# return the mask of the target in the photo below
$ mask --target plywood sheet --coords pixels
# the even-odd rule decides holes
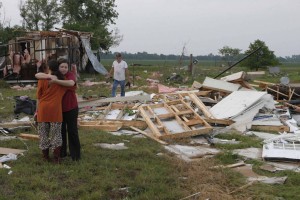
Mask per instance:
[[[6,154],[4,155],[11,153],[16,154],[20,154],[26,151],[26,150],[19,149],[15,149],[9,148],[0,147],[0,154]]]

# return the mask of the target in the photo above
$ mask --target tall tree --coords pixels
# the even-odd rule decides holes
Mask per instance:
[[[257,72],[259,68],[265,68],[268,66],[272,66],[280,64],[274,53],[274,51],[269,50],[268,46],[266,46],[265,42],[262,41],[257,39],[257,40],[254,41],[254,43],[250,43],[249,48],[249,49],[245,51],[245,54],[249,54],[260,47],[261,47],[261,49],[245,60],[242,64],[244,66],[246,66],[250,68],[251,69],[255,69]]]
[[[14,27],[10,27],[10,23],[6,21],[5,20],[5,14],[2,10],[3,5],[1,0],[0,2],[0,45],[1,43],[0,50],[0,57],[5,55],[9,52],[7,52],[7,46],[4,44],[7,44],[9,40],[10,40],[16,37],[20,36],[24,33],[24,29],[16,24]]]
[[[235,58],[236,58],[240,55],[241,49],[236,48],[232,48],[228,46],[224,46],[223,48],[219,49],[219,53],[222,57],[225,62],[226,62],[228,66],[232,65]]]
[[[25,28],[29,30],[37,30],[35,31],[44,30],[51,30],[55,24],[56,24],[60,21],[59,6],[56,0],[28,0],[24,2],[21,1],[20,10],[20,14],[23,19],[25,23]]]
[[[115,0],[80,0],[76,1],[72,0],[61,0],[61,9],[63,18],[63,28],[74,30],[89,32],[93,32],[94,34],[92,40],[92,48],[99,48],[99,45],[103,50],[108,50],[112,46],[116,45],[122,40],[122,36],[120,36],[118,30],[111,31],[107,28],[112,24],[115,24],[115,20],[118,16],[118,14],[115,10]]]

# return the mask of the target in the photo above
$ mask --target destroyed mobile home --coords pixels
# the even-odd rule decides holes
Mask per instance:
[[[90,47],[90,38],[92,37],[92,33],[67,30],[63,29],[59,29],[59,31],[41,31],[29,32],[22,37],[18,37],[12,40],[10,40],[8,44],[1,45],[1,52],[5,52],[5,54],[0,56],[0,71],[2,72],[2,76],[8,83],[23,82],[32,82],[36,80],[34,75],[40,70],[37,65],[38,61],[46,62],[50,59],[56,59],[63,58],[68,60],[69,66],[72,64],[76,64],[78,71],[89,71],[92,69],[102,74],[106,74],[107,72],[103,66],[97,59]]]
[[[264,140],[262,149],[252,148],[234,150],[238,154],[247,158],[269,161],[288,160],[299,161],[300,157],[299,127],[290,108],[299,108],[294,102],[299,96],[296,88],[286,85],[287,90],[279,90],[283,86],[265,82],[253,81],[260,85],[251,85],[246,80],[247,73],[241,72],[217,79],[206,77],[203,83],[195,82],[191,88],[172,88],[159,84],[159,80],[149,79],[149,86],[158,88],[159,93],[150,95],[140,91],[127,92],[125,97],[103,98],[92,98],[85,100],[79,100],[79,129],[84,130],[108,131],[115,134],[128,132],[139,133],[164,145],[166,149],[175,154],[186,161],[192,161],[200,158],[214,155],[222,151],[209,145],[220,142],[236,143],[240,141],[220,140],[213,137],[221,132],[229,132],[231,128],[237,130],[242,134],[255,135]],[[249,177],[249,181],[259,181],[267,183],[283,183],[287,177],[279,177],[279,180],[255,175],[255,177]],[[238,170],[252,170],[251,166],[242,162],[232,166],[220,166],[234,168]],[[33,122],[24,123],[1,123],[1,127],[9,128],[14,126],[29,125]],[[189,138],[194,145],[188,146],[174,144],[184,138]],[[30,139],[38,139],[37,135],[23,134],[19,137]],[[121,149],[125,148],[117,143],[116,148]],[[273,167],[277,163],[270,162]],[[287,169],[282,166],[276,168]],[[271,86],[276,89],[270,90]],[[264,132],[278,133],[273,134]]]

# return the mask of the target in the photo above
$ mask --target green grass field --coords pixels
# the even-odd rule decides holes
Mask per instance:
[[[272,185],[257,183],[233,193],[232,192],[247,184],[245,177],[230,169],[210,169],[214,165],[236,163],[240,157],[232,153],[232,150],[237,148],[262,147],[261,140],[255,138],[232,133],[220,136],[224,139],[235,139],[242,142],[237,145],[215,145],[224,152],[213,158],[202,159],[192,163],[186,163],[166,151],[163,146],[150,139],[130,136],[115,136],[103,131],[96,131],[79,130],[82,147],[82,159],[78,162],[74,162],[69,158],[64,159],[61,165],[47,163],[42,160],[37,141],[15,139],[0,141],[0,147],[24,149],[28,150],[15,161],[5,163],[11,167],[12,173],[8,175],[9,169],[0,169],[0,199],[19,199],[60,200],[71,199],[132,200],[177,200],[199,192],[199,195],[188,199],[280,199],[291,200],[300,199],[300,174],[290,171],[283,171],[274,173],[262,171],[259,167],[262,161],[249,160],[245,161],[254,165],[254,171],[260,175],[273,176],[288,176],[287,182],[283,185]],[[185,85],[190,86],[194,80],[202,82],[206,76],[214,77],[224,69],[213,64],[208,65],[203,62],[196,65],[195,76],[191,77],[188,73],[178,68],[175,62],[133,61],[131,62],[149,66],[135,66],[134,72],[136,76],[140,76],[141,80],[134,81],[137,86],[143,86],[147,84],[145,79],[151,76],[152,72],[159,71],[164,75],[158,79],[164,84],[176,86],[182,85],[166,81],[166,77],[175,72],[189,78]],[[14,101],[13,96],[28,95],[35,100],[35,90],[25,91],[12,90],[5,82],[0,81],[0,92],[5,100],[0,100],[0,122],[9,121],[14,118],[13,111]],[[91,87],[78,86],[77,95],[110,95],[110,88],[96,85]],[[290,78],[291,82],[300,82],[299,74],[300,64],[283,64],[280,69]],[[98,143],[124,143],[129,149],[120,151],[103,149],[94,145]],[[86,74],[82,73],[79,80],[81,84],[86,78],[92,78],[96,81],[103,81],[104,77],[98,74]],[[278,83],[281,78],[267,75],[258,80]],[[226,74],[247,70],[236,66]],[[107,60],[102,63],[109,69],[111,61]],[[176,142],[187,143],[189,139]],[[29,133],[37,134],[33,128]],[[156,92],[151,90],[144,89],[148,92]],[[134,68],[130,66],[131,74]]]

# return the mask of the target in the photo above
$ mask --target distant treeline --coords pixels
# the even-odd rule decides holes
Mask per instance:
[[[182,55],[176,55],[172,54],[168,55],[160,54],[152,54],[145,52],[129,53],[125,52],[121,52],[124,58],[128,60],[179,60],[181,56]],[[215,55],[211,53],[207,55],[193,55],[193,58],[198,60],[201,61],[221,61],[223,58],[219,55]],[[292,62],[299,63],[300,61],[300,55],[293,55],[291,56],[281,57],[277,57],[280,63],[281,62]],[[101,54],[101,58],[106,59],[114,59],[115,55],[116,52],[107,52],[109,53]],[[182,60],[187,60],[191,57],[186,55],[182,57]],[[237,60],[241,59],[244,55],[240,55],[235,59]]]

